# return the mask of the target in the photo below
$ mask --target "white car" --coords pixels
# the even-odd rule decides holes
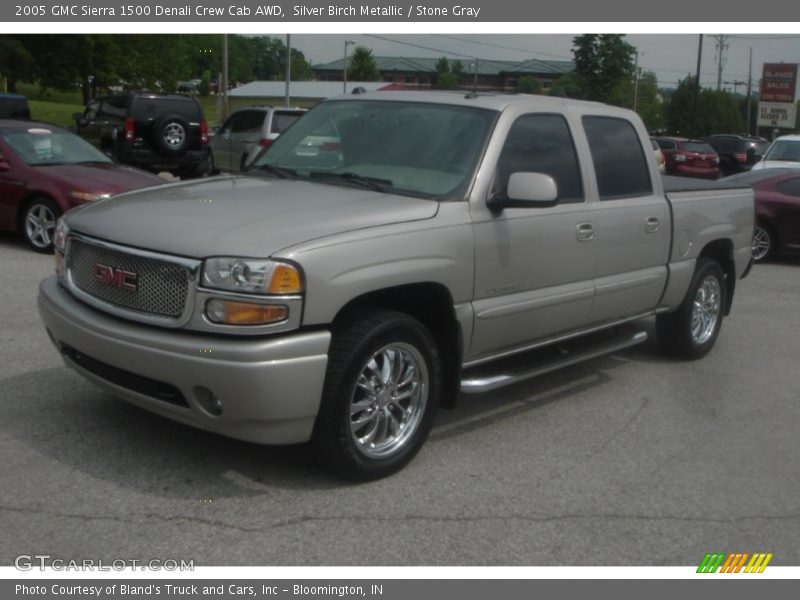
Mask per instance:
[[[776,138],[771,145],[760,162],[756,163],[753,167],[753,170],[757,170],[771,168],[800,168],[800,135],[789,135]]]

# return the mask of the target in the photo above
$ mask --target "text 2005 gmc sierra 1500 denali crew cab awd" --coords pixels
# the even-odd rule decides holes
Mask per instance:
[[[735,284],[750,269],[754,211],[752,190],[714,188],[665,191],[642,123],[633,112],[599,104],[544,97],[421,92],[381,92],[326,100],[297,121],[239,177],[221,177],[124,194],[73,210],[61,221],[56,234],[56,275],[40,284],[39,307],[46,329],[68,365],[112,393],[166,417],[235,438],[273,445],[312,441],[325,461],[350,478],[367,479],[388,475],[408,462],[427,438],[438,405],[452,406],[459,392],[480,392],[643,341],[646,335],[626,322],[655,314],[661,346],[673,355],[697,359],[710,349],[731,306]]]

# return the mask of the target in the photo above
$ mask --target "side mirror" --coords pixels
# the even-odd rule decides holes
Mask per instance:
[[[499,211],[505,208],[543,208],[555,206],[558,202],[558,192],[557,185],[553,177],[544,173],[530,172],[515,172],[510,175],[505,196],[501,197],[496,195],[489,198],[488,205],[490,209]]]

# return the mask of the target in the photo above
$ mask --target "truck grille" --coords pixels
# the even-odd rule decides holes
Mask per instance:
[[[108,303],[135,311],[167,317],[177,318],[181,316],[186,304],[189,287],[190,274],[187,268],[177,264],[110,249],[72,238],[69,242],[66,259],[66,263],[72,281],[77,288],[93,297]],[[100,281],[95,276],[96,265],[103,265],[118,271],[126,271],[136,274],[136,289],[129,289]]]

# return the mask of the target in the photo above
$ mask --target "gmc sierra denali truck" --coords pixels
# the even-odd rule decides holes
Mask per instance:
[[[654,315],[659,342],[669,354],[694,360],[709,352],[731,307],[736,282],[749,271],[754,220],[753,191],[692,182],[665,190],[642,121],[630,111],[592,103],[545,97],[422,92],[381,92],[326,100],[307,113],[252,162],[244,176],[214,178],[124,194],[70,211],[56,228],[56,274],[41,283],[38,306],[48,333],[68,366],[117,396],[166,417],[230,437],[271,445],[312,441],[323,459],[348,478],[371,479],[387,475],[406,465],[427,438],[438,406],[452,407],[460,393],[479,393],[643,341],[647,334],[630,322]]]

